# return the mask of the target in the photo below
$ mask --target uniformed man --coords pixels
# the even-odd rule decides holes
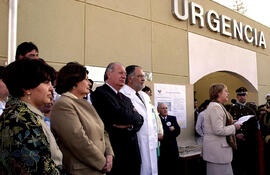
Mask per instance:
[[[262,136],[264,140],[265,145],[264,146],[265,153],[264,156],[265,156],[266,174],[270,174],[270,166],[269,168],[270,162],[270,94],[268,94],[264,97],[266,98],[266,103],[263,108],[264,112],[262,115],[262,117],[260,123],[261,128]]]
[[[265,105],[264,106],[265,113],[262,116],[261,121],[262,129],[262,133],[264,137],[266,143],[270,142],[270,94],[267,94],[265,98],[266,98],[267,101]]]
[[[248,121],[244,122],[240,130],[236,133],[237,145],[238,149],[234,151],[234,158],[232,162],[233,172],[234,170],[234,175],[255,175],[256,173],[257,161],[256,163],[257,149],[256,141],[257,135],[257,122],[256,117],[251,117]],[[237,103],[232,106],[230,112],[233,117],[234,120],[238,120],[240,117],[248,115],[256,115],[256,105],[253,103],[247,102],[248,94],[248,90],[244,87],[240,87],[235,91],[236,93]]]
[[[263,137],[264,137],[265,143],[270,143],[270,94],[268,94],[265,96],[266,100],[266,104],[262,105],[263,106],[261,110],[262,111],[263,111],[261,115],[261,121],[260,121],[262,133]]]
[[[246,88],[244,87],[240,87],[234,92],[236,92],[236,96],[238,103],[232,106],[230,112],[234,119],[234,120],[238,120],[240,117],[248,115],[255,115],[256,109],[257,108],[255,103],[249,102],[247,102],[248,94],[248,92]]]
[[[267,109],[268,108],[270,108],[270,93],[269,93],[265,96],[266,102]]]

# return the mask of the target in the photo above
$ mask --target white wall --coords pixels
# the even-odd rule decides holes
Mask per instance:
[[[199,35],[189,32],[188,36],[189,46],[189,65],[190,79],[190,83],[193,84],[206,75],[214,72],[221,71],[228,71],[236,73],[242,76],[246,79],[253,85],[256,90],[258,90],[257,68],[256,53],[252,51],[235,46]]]

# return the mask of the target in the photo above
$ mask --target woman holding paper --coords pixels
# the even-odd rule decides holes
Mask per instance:
[[[224,84],[215,84],[210,87],[209,92],[211,102],[208,107],[206,111],[205,118],[205,133],[203,143],[203,158],[207,163],[207,175],[233,175],[231,164],[232,159],[233,155],[232,148],[236,147],[234,140],[234,135],[236,130],[240,129],[241,125],[237,124],[232,124],[232,118],[226,110],[223,105],[228,101],[229,94],[227,88]]]

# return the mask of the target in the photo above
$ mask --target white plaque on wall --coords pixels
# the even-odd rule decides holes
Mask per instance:
[[[177,120],[178,123],[181,128],[186,128],[186,87],[183,85],[162,84],[161,84],[154,84],[154,98],[155,106],[157,107],[159,103],[165,103],[168,107],[168,114],[174,116],[176,116]]]

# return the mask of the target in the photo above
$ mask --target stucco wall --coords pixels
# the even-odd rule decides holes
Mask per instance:
[[[85,65],[105,67],[109,62],[116,61],[123,63],[124,65],[135,64],[141,65],[145,71],[153,72],[153,81],[149,84],[158,83],[165,83],[187,85],[187,128],[183,129],[179,141],[190,140],[193,136],[193,85],[189,85],[189,62],[188,39],[188,32],[190,32],[256,52],[257,58],[258,80],[258,102],[263,103],[265,94],[270,91],[270,79],[269,81],[270,70],[268,66],[270,62],[270,29],[256,22],[218,4],[209,0],[191,0],[203,6],[205,11],[212,9],[221,14],[228,16],[258,29],[264,32],[267,43],[267,49],[262,49],[238,40],[229,38],[210,31],[206,28],[199,28],[198,25],[193,26],[189,25],[189,21],[180,21],[175,19],[171,12],[171,0],[59,0],[20,0],[18,4],[18,25],[17,42],[18,44],[24,41],[33,41],[39,48],[41,57],[47,61],[57,69],[61,67],[66,63],[70,61],[76,61]],[[8,12],[8,0],[4,0],[0,2],[0,20],[2,25],[0,25],[0,60],[5,61],[7,56]]]
[[[0,30],[0,65],[5,65],[6,60],[7,62],[8,52],[8,24],[9,2],[8,0],[1,0],[0,3],[0,23],[1,21]]]

